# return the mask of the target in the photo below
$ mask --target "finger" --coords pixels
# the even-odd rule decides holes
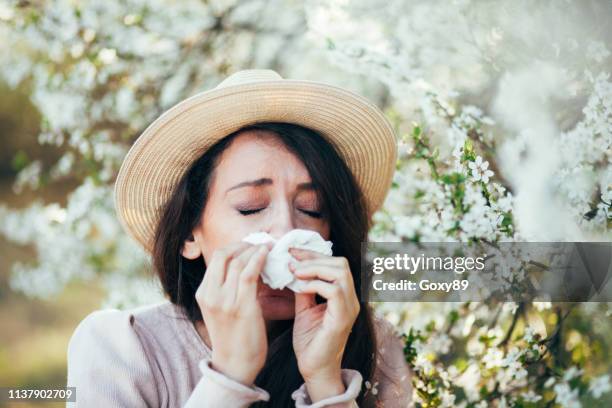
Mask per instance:
[[[316,306],[316,301],[314,293],[305,293],[299,292],[301,293],[295,293],[295,313],[296,315],[306,310]]]
[[[237,253],[228,261],[225,280],[223,284],[224,287],[230,283],[235,280],[236,276],[240,274],[248,262],[250,258],[258,249],[260,245],[252,245],[239,253]]]
[[[269,252],[269,248],[264,245],[258,247],[257,251],[253,255],[248,261],[247,264],[240,275],[238,280],[237,301],[241,302],[248,299],[255,300],[257,293],[257,287],[259,276],[265,265],[266,257]]]
[[[251,257],[259,250],[259,246],[252,245],[252,246],[233,257],[229,262],[226,274],[226,278],[222,286],[222,290],[224,294],[224,299],[228,302],[234,303],[236,299],[239,277],[248,263]]]
[[[205,285],[214,287],[212,288],[217,288],[221,287],[225,279],[225,274],[228,261],[236,254],[253,245],[245,242],[240,242],[227,245],[226,247],[220,248],[214,251],[210,264],[207,269],[203,279]]]
[[[289,268],[295,275],[298,279],[308,279],[317,278],[324,281],[333,282],[338,282],[341,280],[346,280],[344,276],[344,271],[336,267],[331,266],[308,263],[306,261],[297,263],[291,262],[289,264]]]
[[[288,251],[292,256],[299,260],[313,259],[324,258],[328,258],[331,256],[326,255],[313,251],[300,248],[289,247]]]
[[[347,258],[337,257],[335,259],[334,266],[321,265],[317,260],[310,260],[298,262],[294,273],[297,278],[304,282],[308,282],[308,279],[317,279],[340,286],[343,291],[343,296],[348,310],[352,310],[358,312],[360,308],[353,277],[349,268]],[[341,267],[336,266],[340,263]]]
[[[344,291],[336,284],[331,283],[319,280],[311,280],[309,281],[304,281],[304,284],[301,293],[305,293],[318,294],[327,300],[328,308],[334,317],[339,317],[343,315],[343,312],[346,308],[346,302],[344,298]]]
[[[302,264],[307,264],[327,266],[340,267],[344,267],[345,263],[348,265],[348,262],[345,262],[345,258],[342,257],[324,256],[320,258],[305,259],[301,260],[297,260],[297,263]]]
[[[289,268],[298,278],[302,279],[317,278],[332,282],[337,282],[341,284],[343,288],[348,289],[354,286],[354,281],[347,259],[342,257],[329,257],[310,260],[306,260],[297,262],[289,262]]]

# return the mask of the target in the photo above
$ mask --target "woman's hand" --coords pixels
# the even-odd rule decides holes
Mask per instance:
[[[268,348],[265,324],[257,297],[257,287],[259,275],[263,267],[269,248],[264,245],[253,245],[241,242],[216,250],[213,254],[201,284],[197,290],[195,296],[203,317],[212,345],[212,365],[214,369],[248,386],[252,385],[257,375],[264,365]]]
[[[306,250],[293,248],[289,251],[299,262],[289,265],[296,278],[306,280],[303,292],[295,294],[295,317],[293,333],[293,344],[300,372],[304,379],[312,402],[343,393],[345,389],[341,379],[341,362],[347,340],[360,309],[349,264],[346,258],[328,256]],[[316,293],[328,300],[326,303],[316,304],[315,297]]]

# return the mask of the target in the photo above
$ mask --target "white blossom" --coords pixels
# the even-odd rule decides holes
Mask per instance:
[[[610,381],[609,375],[606,374],[601,376],[593,378],[589,384],[589,390],[594,398],[598,399],[604,394],[609,392],[612,388]]]

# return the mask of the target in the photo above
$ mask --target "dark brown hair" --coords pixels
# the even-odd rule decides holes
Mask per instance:
[[[232,142],[237,135],[246,130],[261,130],[275,133],[284,146],[303,162],[309,173],[323,207],[322,212],[329,222],[330,239],[333,243],[333,255],[348,258],[357,294],[361,293],[360,254],[360,243],[367,240],[367,233],[370,226],[364,198],[351,172],[332,145],[317,132],[299,125],[267,122],[248,126],[237,131],[220,140],[195,161],[177,185],[163,210],[156,231],[153,253],[153,264],[167,297],[173,303],[182,307],[191,322],[202,321],[202,315],[195,298],[195,293],[203,278],[206,268],[203,258],[189,260],[180,255],[184,242],[201,221],[215,168],[221,154]],[[270,343],[265,366],[255,380],[255,384],[270,392],[270,402],[260,402],[254,406],[279,407],[294,406],[290,394],[304,382],[299,372],[292,344],[293,320],[284,322],[283,331]],[[343,355],[342,368],[358,369],[365,380],[371,379],[376,363],[376,343],[371,311],[367,303],[361,302],[361,308],[350,335]],[[372,401],[366,401],[361,393],[357,400],[360,406],[373,406]],[[317,296],[318,303],[325,300]]]

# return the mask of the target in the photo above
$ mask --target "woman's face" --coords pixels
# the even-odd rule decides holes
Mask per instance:
[[[261,231],[267,232],[275,238],[279,238],[287,232],[297,228],[317,231],[324,239],[329,239],[329,223],[320,216],[321,207],[308,172],[303,163],[292,153],[286,149],[280,140],[274,133],[265,131],[246,131],[239,134],[222,153],[212,179],[208,198],[200,225],[194,231],[194,239],[202,249],[201,254],[208,265],[214,251],[231,243],[238,242],[249,233]],[[286,320],[294,317],[294,294],[290,289],[274,290],[265,285],[260,278],[258,289],[258,299],[262,308],[264,318],[270,320]]]

